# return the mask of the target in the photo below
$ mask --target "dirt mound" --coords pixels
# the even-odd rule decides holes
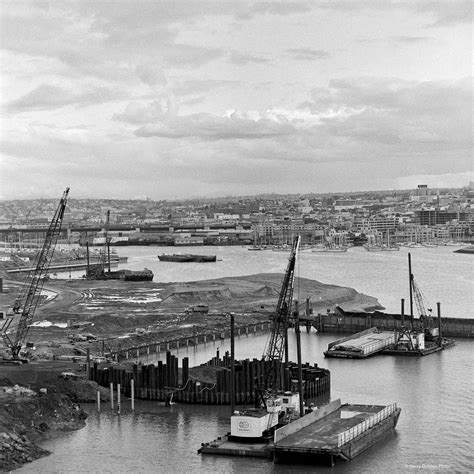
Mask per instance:
[[[264,285],[253,293],[254,295],[259,296],[267,296],[269,297],[274,296],[278,296],[279,294],[278,290],[272,286]]]
[[[187,304],[203,303],[228,299],[232,297],[231,293],[228,287],[223,287],[218,289],[212,288],[194,289],[190,290],[176,291],[167,296],[164,300],[167,304],[171,303],[172,304],[176,303]]]
[[[87,416],[83,410],[69,399],[66,395],[59,393],[57,389],[52,388],[45,393],[35,393],[31,396],[25,396],[22,390],[14,390],[12,396],[0,404],[0,470],[7,471],[17,468],[26,462],[30,462],[50,453],[36,446],[34,442],[49,434],[76,429],[83,427]]]

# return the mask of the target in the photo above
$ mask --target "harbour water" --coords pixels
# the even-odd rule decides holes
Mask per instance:
[[[343,402],[383,404],[397,402],[402,411],[396,431],[386,439],[351,462],[334,468],[317,467],[317,472],[370,472],[377,473],[422,472],[473,472],[474,458],[472,454],[474,341],[458,339],[454,348],[422,358],[378,356],[364,360],[323,359],[323,351],[336,336],[302,332],[302,359],[331,369],[331,399],[341,398]],[[85,406],[90,415],[85,428],[45,442],[41,445],[54,454],[20,468],[21,472],[154,472],[162,473],[203,472],[316,472],[315,467],[275,465],[265,460],[226,457],[200,456],[196,451],[202,444],[230,431],[229,407],[173,405],[169,408],[157,402],[137,402],[134,414],[125,400],[121,416],[103,405],[100,415],[94,405]],[[340,255],[301,252],[298,265],[298,276],[354,288],[359,291],[377,297],[387,311],[398,311],[401,297],[408,299],[407,251],[375,253],[358,248]],[[150,268],[155,274],[155,282],[185,281],[268,272],[283,273],[288,256],[283,252],[249,252],[243,248],[222,247],[200,249],[198,253],[216,253],[220,261],[210,264],[175,264],[158,261],[156,254],[174,250],[153,247],[125,248],[119,250],[130,257],[125,267],[132,269]],[[473,287],[472,256],[452,253],[452,248],[411,249],[414,274],[432,306],[440,300],[444,316],[473,317]],[[195,348],[181,349],[177,356],[190,356],[190,366],[202,363],[214,355],[218,347],[221,353],[228,349],[228,341],[220,341]],[[261,357],[267,336],[241,336],[236,343],[237,358]],[[294,340],[290,337],[290,358],[296,360]]]

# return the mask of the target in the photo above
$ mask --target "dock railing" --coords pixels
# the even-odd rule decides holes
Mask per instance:
[[[343,432],[338,435],[338,447],[340,447],[358,436],[374,426],[383,420],[387,418],[397,410],[397,404],[395,403],[385,407],[384,409],[377,413],[355,426]]]

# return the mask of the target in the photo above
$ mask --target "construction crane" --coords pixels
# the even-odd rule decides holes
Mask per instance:
[[[108,234],[110,222],[110,210],[107,210],[105,223],[104,230],[104,242],[103,247],[101,251],[100,258],[100,274],[105,275],[105,270],[106,264],[108,261],[109,267],[108,269],[110,273],[110,266],[109,245]]]
[[[106,219],[103,231],[104,233],[104,242],[99,255],[99,263],[89,266],[86,274],[88,279],[106,279],[106,265],[108,261],[108,271],[110,274],[110,265],[109,244],[108,233],[109,229],[110,217],[110,210],[108,210],[106,214]]]
[[[417,310],[422,327],[422,331],[424,331],[426,336],[433,336],[432,332],[433,328],[432,308],[425,303],[426,299],[423,294],[420,288],[416,282],[411,268],[411,255],[409,252],[408,257],[409,268],[410,288],[410,306],[411,316],[413,319],[413,300],[414,298]]]
[[[60,234],[63,218],[67,203],[69,188],[66,188],[61,199],[46,233],[46,236],[41,249],[36,256],[34,262],[32,269],[28,274],[27,283],[24,289],[19,295],[15,301],[12,308],[12,313],[8,315],[1,329],[1,335],[7,348],[10,349],[13,359],[18,360],[20,352],[25,341],[39,301],[41,293],[54,252],[57,241]],[[16,330],[10,328],[14,320],[17,323]]]
[[[265,361],[276,361],[283,362],[283,357],[288,363],[288,342],[287,338],[292,304],[296,263],[298,250],[300,243],[300,236],[296,236],[294,239],[285,275],[282,284],[276,309],[272,317],[272,329],[264,354]],[[263,390],[260,390],[260,397],[263,404],[265,404],[265,399],[264,391],[271,392],[276,390],[277,383],[281,376],[281,364],[268,364],[271,366],[264,375],[263,386]]]

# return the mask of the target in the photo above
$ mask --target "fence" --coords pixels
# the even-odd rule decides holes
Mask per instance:
[[[397,410],[397,403],[386,406],[383,410],[382,410],[369,418],[349,429],[338,435],[338,442],[337,446],[340,447],[366,431],[374,426],[383,420],[387,418]]]

